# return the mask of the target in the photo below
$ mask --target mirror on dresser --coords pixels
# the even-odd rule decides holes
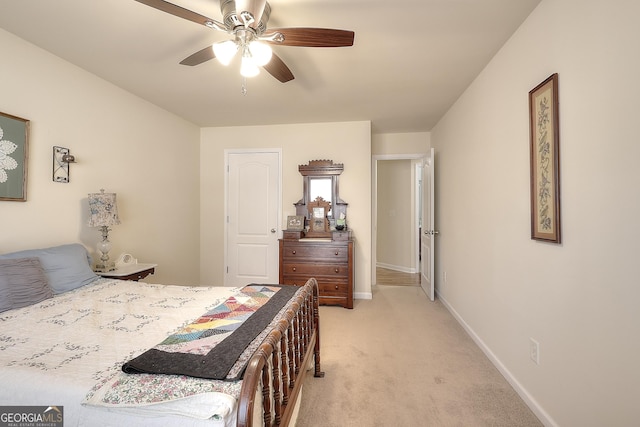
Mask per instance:
[[[336,219],[340,225],[338,228],[346,231],[346,219],[348,203],[344,202],[340,197],[339,192],[339,179],[344,169],[344,165],[335,163],[331,160],[312,160],[306,165],[299,165],[298,169],[303,178],[303,197],[295,204],[296,208],[296,215],[305,217],[307,224],[313,217],[312,203],[316,202],[319,198],[323,201],[329,203],[329,209],[326,213],[330,226],[331,231],[336,230]]]
[[[303,178],[303,197],[295,204],[296,216],[304,218],[305,230],[285,230],[279,242],[280,250],[279,272],[281,284],[303,286],[310,277],[317,279],[319,290],[319,303],[329,305],[340,305],[346,308],[353,308],[354,263],[354,244],[351,232],[347,225],[347,204],[339,196],[339,178],[344,169],[343,164],[334,164],[332,160],[312,160],[306,165],[300,165],[298,169]]]

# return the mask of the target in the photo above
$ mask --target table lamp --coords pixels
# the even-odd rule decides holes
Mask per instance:
[[[115,270],[115,263],[109,259],[109,252],[111,249],[111,243],[108,238],[109,231],[111,231],[110,226],[120,224],[117,210],[116,197],[116,193],[105,193],[103,188],[100,193],[92,193],[88,194],[90,214],[88,225],[92,227],[100,227],[102,234],[102,240],[97,244],[97,249],[101,254],[100,260],[95,264],[94,271],[99,272],[106,272]]]

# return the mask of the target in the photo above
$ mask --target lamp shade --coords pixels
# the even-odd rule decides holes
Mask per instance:
[[[218,61],[224,65],[229,65],[229,64],[235,55],[238,50],[238,45],[235,41],[231,40],[227,40],[227,41],[215,43],[212,46],[215,56],[218,60]]]
[[[243,56],[242,58],[240,72],[243,77],[254,77],[258,75],[260,71],[258,67],[250,56]]]
[[[100,193],[89,193],[88,196],[90,215],[88,225],[92,227],[108,226],[120,224],[120,220],[118,214],[115,193],[106,193],[102,189]]]
[[[255,40],[250,42],[249,47],[250,52],[253,59],[256,65],[260,66],[264,66],[271,60],[272,54],[272,49],[265,43]]]

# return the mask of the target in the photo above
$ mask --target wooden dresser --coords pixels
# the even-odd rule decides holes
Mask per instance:
[[[353,240],[347,237],[348,233],[337,233],[335,239],[311,239],[287,238],[287,231],[284,238],[279,241],[280,256],[279,265],[279,281],[283,284],[304,285],[311,276],[317,280],[319,286],[320,304],[331,305],[340,305],[348,309],[353,309],[354,263],[354,255]]]

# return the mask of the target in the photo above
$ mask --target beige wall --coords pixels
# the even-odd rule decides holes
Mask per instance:
[[[127,250],[142,262],[152,262],[160,264],[152,280],[163,283],[197,283],[199,276],[198,266],[199,238],[199,183],[198,154],[199,128],[148,103],[0,29],[0,51],[3,59],[0,68],[0,111],[31,120],[29,147],[27,203],[0,201],[0,253],[81,241],[92,251],[100,237],[99,230],[87,227],[88,209],[87,194],[102,189],[117,193],[118,207],[122,224],[114,226],[110,236],[113,243],[112,256]],[[52,182],[52,149],[54,145],[68,147],[78,160],[70,169],[71,182],[65,184]]]
[[[640,394],[640,327],[638,261],[640,234],[639,157],[637,118],[640,114],[640,59],[638,53],[640,2],[620,0],[544,0],[431,132],[436,154],[437,227],[440,231],[437,248],[437,278],[447,271],[447,282],[438,281],[438,293],[548,426],[635,426],[640,418],[637,399]],[[563,244],[557,245],[530,240],[528,91],[556,71],[559,75],[561,189]],[[529,337],[540,342],[540,365],[534,364],[529,358]]]
[[[373,155],[391,155],[428,154],[431,147],[431,134],[428,132],[415,132],[413,133],[372,134],[372,145],[371,150]]]
[[[416,272],[415,254],[412,250],[415,241],[413,221],[415,221],[414,208],[414,188],[413,181],[415,175],[412,170],[413,165],[411,160],[389,160],[379,162],[377,166],[377,214],[376,265],[382,267],[410,273]]]
[[[355,298],[371,298],[371,194],[370,190],[371,176],[371,147],[370,122],[330,123],[240,127],[204,128],[201,133],[201,249],[200,257],[201,279],[204,284],[220,285],[224,284],[224,175],[225,149],[256,149],[277,148],[282,150],[282,229],[286,228],[286,216],[295,214],[294,203],[302,198],[302,177],[298,171],[298,165],[307,164],[309,160],[328,159],[344,164],[344,171],[340,177],[340,196],[348,205],[347,221],[355,236]]]

